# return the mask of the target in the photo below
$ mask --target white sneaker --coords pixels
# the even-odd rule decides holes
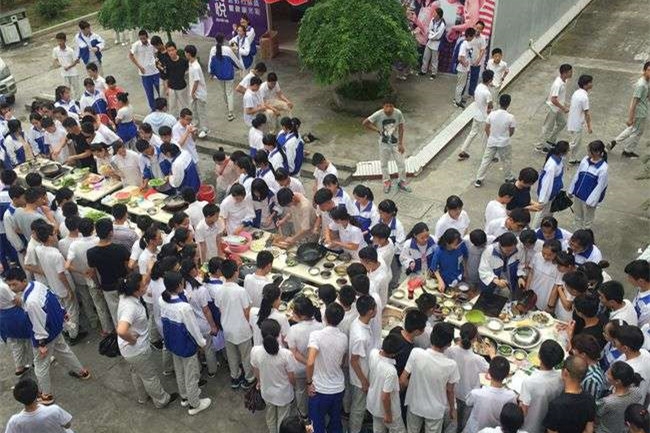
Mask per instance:
[[[200,399],[200,403],[198,407],[194,408],[190,408],[188,411],[189,415],[195,415],[208,408],[211,404],[211,399],[209,398],[202,398],[204,399]]]
[[[205,138],[207,135],[207,131],[205,130],[201,130],[200,132],[199,130],[198,137],[201,138]]]

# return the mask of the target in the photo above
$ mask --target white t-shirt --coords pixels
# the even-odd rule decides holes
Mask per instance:
[[[64,273],[71,287],[74,287],[71,276],[69,274],[65,269],[65,260],[62,254],[57,248],[43,245],[40,245],[35,248],[36,255],[47,280],[47,284],[51,291],[60,298],[68,296],[68,290],[59,278],[60,273]]]
[[[254,108],[259,106],[263,104],[263,99],[261,94],[259,91],[255,92],[250,89],[247,89],[244,95],[243,100],[243,107],[244,111],[243,115],[244,123],[248,126],[252,126],[252,121],[256,114],[247,114],[246,111],[247,108]]]
[[[623,299],[624,304],[622,308],[618,310],[611,310],[609,320],[620,319],[625,321],[629,325],[634,326],[638,326],[638,318],[633,304],[627,299]]]
[[[460,375],[460,379],[455,388],[455,394],[457,399],[464,401],[472,390],[480,387],[480,383],[479,374],[488,372],[489,363],[482,357],[474,353],[472,349],[465,349],[458,345],[454,345],[448,349],[445,353],[447,357],[455,361],[458,367]]]
[[[69,77],[78,76],[79,74],[76,66],[72,67],[66,71],[63,67],[69,67],[74,63],[78,56],[74,49],[68,46],[62,50],[57,46],[53,48],[52,54],[52,58],[58,61],[62,77]]]
[[[447,229],[454,228],[460,232],[461,236],[465,235],[470,225],[470,219],[466,211],[462,210],[457,220],[450,216],[448,212],[444,213],[437,221],[435,227],[434,240],[438,240],[444,233]]]
[[[118,322],[123,321],[129,323],[130,327],[129,331],[132,335],[137,337],[136,343],[132,345],[118,336],[118,343],[122,356],[126,358],[141,354],[147,351],[149,346],[148,327],[148,320],[145,307],[135,297],[120,295],[117,312]]]
[[[446,391],[448,384],[456,384],[460,379],[459,370],[456,362],[448,358],[443,354],[432,349],[413,348],[405,366],[405,371],[410,374],[409,386],[406,393],[405,404],[413,414],[427,419],[438,420],[443,418],[448,406]]]
[[[349,250],[345,248],[343,249],[352,255],[353,260],[358,259],[358,251],[363,248],[367,245],[364,239],[361,229],[349,223],[348,223],[347,227],[334,223],[333,226],[331,224],[329,229],[337,231],[341,242],[346,243],[353,243],[358,245],[357,250]]]
[[[468,72],[470,67],[474,60],[474,58],[478,53],[473,51],[475,50],[471,43],[465,40],[460,45],[458,57],[465,57],[466,61],[468,62],[468,66],[465,66],[459,62],[457,64],[457,72]]]
[[[256,75],[252,72],[250,72],[246,75],[245,75],[243,79],[239,82],[238,86],[240,86],[244,88],[244,89],[248,89],[250,85],[250,80]]]
[[[207,91],[203,72],[200,65],[198,61],[194,61],[189,63],[189,67],[188,71],[189,75],[189,87],[190,95],[195,82],[198,81],[199,83],[197,89],[195,93],[196,98],[205,102],[207,98]]]
[[[386,305],[388,301],[388,291],[390,282],[392,275],[390,269],[383,261],[379,261],[379,267],[373,271],[368,273],[367,275],[370,281],[370,292],[375,293],[378,295],[381,301],[382,305]]]
[[[198,154],[196,149],[196,145],[192,134],[189,134],[182,146],[178,145],[182,149],[188,151],[192,157],[193,162],[198,163]],[[172,142],[176,143],[180,143],[180,139],[187,132],[187,127],[182,125],[179,120],[172,128]]]
[[[491,93],[488,87],[484,83],[479,83],[476,87],[474,95],[475,109],[473,118],[478,121],[484,122],[487,118],[488,114],[488,106],[490,102],[493,102]]]
[[[546,431],[543,426],[543,420],[548,410],[549,402],[561,394],[563,390],[563,383],[560,370],[551,370],[547,371],[539,370],[534,370],[532,374],[524,379],[522,384],[520,398],[521,403],[528,406],[528,412],[524,422],[523,429],[531,433],[545,433]]]
[[[570,132],[577,132],[582,131],[585,121],[585,111],[590,109],[588,93],[586,90],[578,88],[573,94],[571,98],[568,117],[567,120],[567,130]]]
[[[290,327],[286,340],[288,348],[292,350],[297,350],[306,360],[307,356],[309,339],[312,332],[323,329],[324,327],[323,323],[319,322],[314,319],[310,320],[302,321]],[[296,377],[304,379],[306,366],[296,360]]]
[[[148,76],[157,74],[160,72],[156,67],[156,56],[155,58],[156,48],[149,42],[146,46],[139,40],[131,45],[131,52],[144,70],[144,74],[138,69],[138,73],[143,76]]]
[[[284,406],[290,404],[294,398],[294,391],[288,376],[288,372],[295,372],[296,367],[296,363],[292,354],[289,350],[281,347],[276,355],[271,355],[267,353],[263,346],[257,346],[252,348],[250,358],[251,366],[259,370],[260,380],[260,389],[262,397],[266,402],[278,406]]]
[[[191,288],[188,283],[185,290],[185,294],[192,309],[201,333],[208,338],[211,329],[204,312],[203,308],[208,306],[208,302],[211,301],[211,297],[206,287],[202,285],[195,288]]]
[[[566,84],[564,80],[559,76],[555,78],[555,79],[551,87],[549,95],[546,103],[550,108],[554,112],[558,112],[560,109],[551,102],[552,97],[557,97],[560,104],[565,105],[566,103]]]
[[[309,339],[308,347],[318,350],[315,362],[313,375],[312,379],[316,392],[322,394],[337,394],[345,391],[345,380],[342,368],[344,357],[348,349],[348,340],[344,333],[337,328],[332,326],[326,326],[324,329],[311,332]]]
[[[639,386],[646,396],[650,391],[650,353],[644,349],[640,349],[640,355],[630,360],[627,360],[625,355],[623,355],[616,361],[625,361],[632,367],[635,372],[640,374],[644,379]]]
[[[272,309],[268,318],[277,321],[281,328],[280,335],[278,339],[279,346],[284,346],[284,340],[286,340],[290,327],[288,319],[286,315],[275,309]],[[253,334],[253,345],[258,346],[263,344],[263,339],[260,327],[256,324],[259,318],[259,308],[252,306],[249,317],[249,321]]]
[[[369,378],[370,384],[367,395],[366,406],[368,411],[375,417],[383,418],[384,414],[384,407],[382,401],[382,393],[389,393],[391,402],[391,411],[394,420],[401,417],[399,394],[399,382],[394,359],[388,358],[381,356],[378,349],[373,349],[370,353],[368,361],[369,367]]]
[[[279,83],[277,81],[273,89],[269,88],[268,81],[261,84],[259,91],[264,101],[268,101],[280,99],[278,95],[281,91]]]
[[[544,310],[548,304],[549,298],[552,290],[557,281],[561,276],[556,264],[551,261],[546,261],[543,257],[541,252],[537,252],[533,257],[531,262],[532,276],[530,287],[537,295],[537,300],[536,305],[539,310]]]
[[[205,219],[202,219],[196,227],[195,232],[195,241],[198,243],[204,242],[206,245],[206,254],[208,256],[202,259],[206,261],[218,255],[218,246],[220,235],[225,231],[225,225],[221,219],[218,220],[211,226],[206,223]]]
[[[221,203],[220,214],[224,219],[226,224],[226,229],[228,234],[233,234],[235,229],[241,225],[243,221],[253,221],[255,214],[251,201],[249,199],[245,199],[240,202],[237,202],[232,195],[228,195]]]
[[[119,171],[122,182],[125,186],[141,186],[142,182],[142,173],[140,169],[139,159],[139,155],[135,152],[129,149],[126,149],[126,154],[122,156],[118,154],[114,155],[111,159],[112,163]]]
[[[322,170],[316,167],[314,171],[314,176],[316,183],[316,188],[319,189],[323,187],[323,181],[324,177],[328,174],[333,174],[338,177],[338,172],[335,166],[330,162],[326,169]]]
[[[254,149],[257,151],[264,149],[263,141],[264,133],[263,131],[251,126],[249,130],[248,137],[248,141],[250,149]]]
[[[235,344],[239,344],[251,338],[252,332],[248,322],[244,314],[244,310],[250,307],[250,301],[246,292],[242,287],[232,282],[225,282],[220,289],[214,295],[215,299],[215,303],[221,312],[221,320],[226,341]]]
[[[472,390],[467,398],[466,403],[468,406],[472,406],[471,413],[466,425],[465,432],[470,433],[474,433],[483,428],[488,427],[495,427],[499,425],[499,419],[502,408],[507,403],[516,402],[517,394],[513,391],[507,388],[497,388],[490,386],[485,386],[481,388]]]
[[[52,151],[60,145],[62,141],[66,139],[67,135],[66,129],[59,125],[57,125],[54,132],[49,132],[46,130],[43,132],[44,142],[49,146]],[[69,157],[69,149],[67,145],[64,145],[61,150],[56,160],[61,163],[64,163]]]
[[[498,109],[490,113],[487,118],[487,122],[490,126],[490,134],[487,140],[487,147],[504,147],[510,144],[510,128],[515,128],[516,124],[514,115],[503,109]]]
[[[263,287],[271,283],[270,279],[269,279],[264,276],[259,276],[254,273],[246,275],[243,286],[247,293],[251,302],[251,306],[259,308],[261,305]]]
[[[494,72],[494,75],[492,83],[492,87],[500,88],[502,84],[504,76],[509,70],[506,61],[501,60],[497,65],[492,58],[488,60],[486,69]]]
[[[14,307],[15,305],[14,301],[17,295],[13,293],[9,287],[4,281],[0,281],[0,309],[9,309]]]
[[[5,433],[72,433],[72,430],[62,427],[72,422],[72,415],[57,405],[54,404],[49,406],[39,405],[35,411],[31,412],[22,411],[12,416],[9,420],[6,427]]]
[[[358,319],[353,321],[350,327],[349,344],[349,358],[351,361],[352,355],[359,355],[359,364],[364,375],[368,378],[369,364],[368,358],[369,360],[370,351],[373,349],[372,342],[373,344],[370,326],[369,324],[365,324]],[[349,372],[350,380],[350,384],[359,388],[362,388],[362,384],[356,373],[350,364],[350,368]]]
[[[496,219],[501,219],[507,217],[507,210],[505,205],[496,200],[492,200],[486,205],[485,214],[485,227],[492,221]]]

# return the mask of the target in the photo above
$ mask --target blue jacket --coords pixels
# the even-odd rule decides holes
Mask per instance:
[[[588,206],[595,207],[604,199],[608,184],[608,165],[606,161],[602,159],[595,163],[591,161],[589,157],[585,157],[581,162],[579,167],[573,179],[569,189],[570,193],[587,204]]]
[[[161,320],[163,328],[163,335],[166,348],[175,355],[180,357],[187,358],[195,355],[199,346],[205,346],[206,342],[201,333],[191,306],[183,297],[177,296],[173,296],[168,302],[161,298],[159,299],[161,310]]]

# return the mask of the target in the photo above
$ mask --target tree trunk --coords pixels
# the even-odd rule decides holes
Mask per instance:
[[[167,38],[168,42],[172,42],[173,40],[172,41],[172,36],[170,31],[166,31]]]

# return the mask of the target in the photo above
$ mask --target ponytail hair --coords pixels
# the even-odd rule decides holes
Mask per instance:
[[[183,289],[182,285],[183,279],[182,275],[178,272],[173,271],[169,271],[165,273],[163,278],[165,287],[166,290],[162,293],[162,297],[165,302],[169,303],[172,295],[179,293]]]
[[[280,324],[276,320],[270,319],[266,319],[261,323],[260,327],[263,340],[263,346],[266,352],[271,355],[277,355],[280,349],[278,339],[281,329]]]
[[[67,200],[73,200],[74,196],[74,192],[67,187],[63,187],[58,190],[55,195],[55,198],[52,203],[51,208],[52,211],[56,211],[59,206],[61,206],[61,202]]]
[[[279,299],[281,294],[280,288],[274,284],[268,284],[263,287],[262,294],[262,299],[261,304],[258,315],[257,325],[261,328],[262,324],[270,315],[272,311],[273,305],[275,301]]]
[[[460,329],[461,347],[464,349],[470,349],[473,340],[477,337],[478,333],[477,326],[469,322],[462,325]]]
[[[617,361],[612,364],[610,368],[611,375],[615,380],[619,380],[624,387],[628,387],[633,385],[638,387],[644,379],[639,373],[635,372],[633,368],[627,363],[623,361]]]
[[[196,289],[201,286],[201,283],[195,278],[191,275],[191,271],[197,268],[196,262],[192,259],[186,258],[181,261],[181,266],[180,273],[185,281],[191,285],[192,289]]]
[[[413,227],[408,233],[406,236],[406,239],[410,239],[425,231],[429,231],[429,228],[426,223],[422,222],[417,222]]]
[[[159,258],[155,262],[151,271],[150,276],[151,280],[155,281],[163,277],[165,273],[172,270],[178,263],[178,258],[174,256],[166,256],[168,257]]]
[[[569,143],[563,140],[559,140],[554,146],[550,147],[547,153],[545,160],[548,160],[552,156],[559,156],[561,157],[567,154],[570,148]]]
[[[374,195],[371,189],[364,185],[360,184],[355,187],[352,194],[358,197],[365,198],[370,202],[374,201]]]
[[[158,234],[158,228],[156,225],[152,225],[146,229],[142,237],[140,238],[139,242],[139,246],[143,251],[147,247],[149,242],[150,242],[156,238]]]
[[[139,290],[143,279],[142,275],[137,272],[132,272],[131,274],[127,275],[127,277],[123,279],[118,287],[118,293],[125,296],[131,296]]]
[[[215,44],[216,53],[216,57],[221,60],[223,57],[222,50],[222,46],[225,38],[223,34],[218,32],[215,36],[216,46]]]

